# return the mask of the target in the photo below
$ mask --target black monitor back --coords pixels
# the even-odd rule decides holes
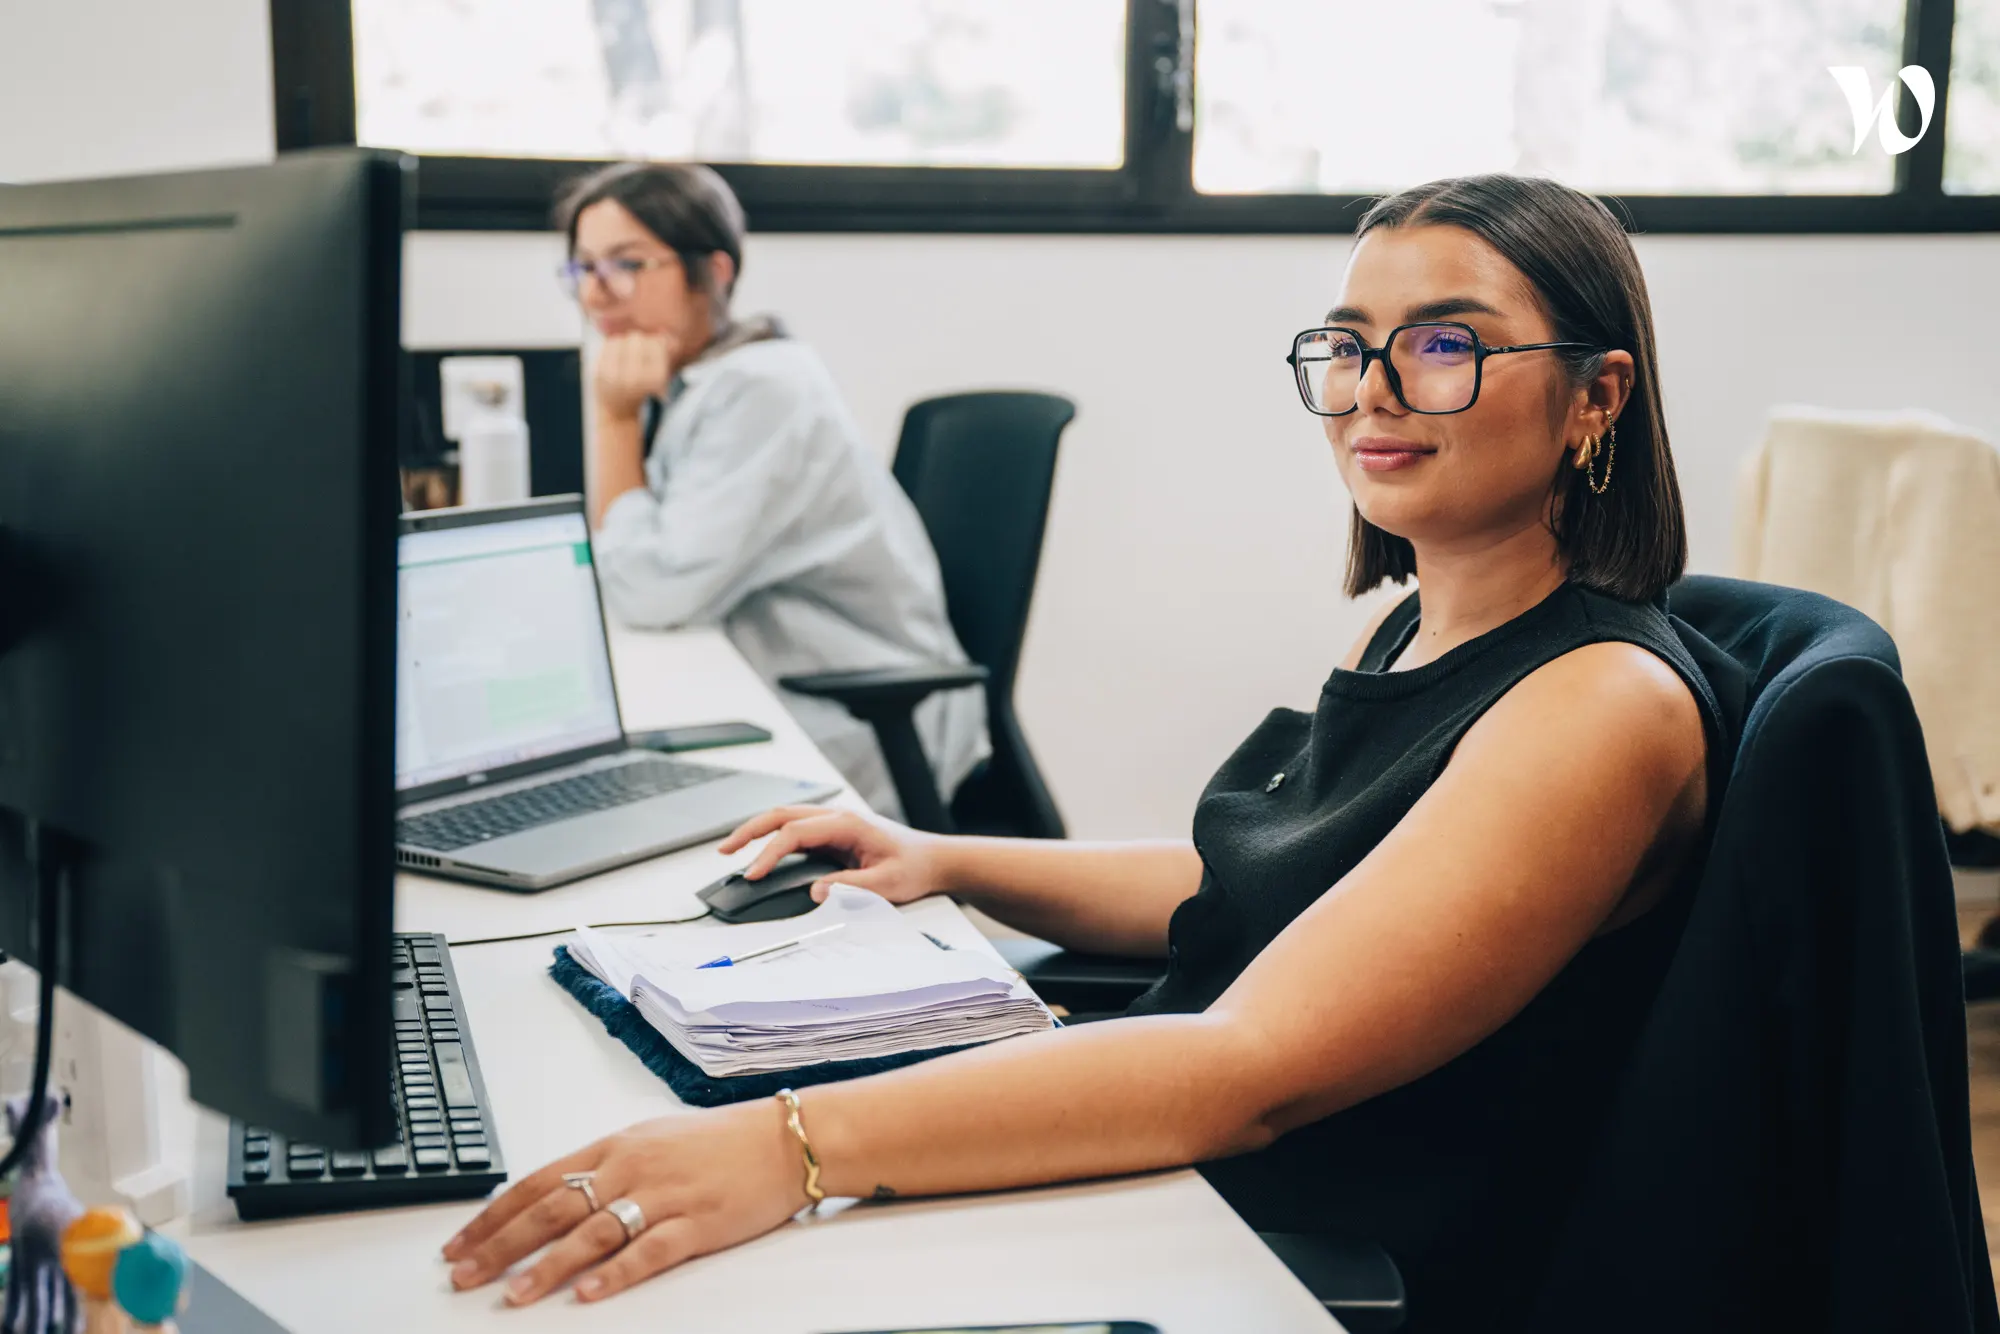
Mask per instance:
[[[299,155],[259,168],[0,189],[0,947],[33,958],[26,828],[36,820],[72,847],[72,912],[64,985],[181,1056],[197,1102],[335,1146],[387,1142],[394,1134],[388,1103],[393,787],[400,252],[409,173],[396,155],[342,151]]]

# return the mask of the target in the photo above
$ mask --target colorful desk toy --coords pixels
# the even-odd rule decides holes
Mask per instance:
[[[174,1317],[185,1307],[189,1262],[182,1248],[171,1239],[144,1230],[130,1211],[122,1207],[81,1208],[57,1169],[57,1117],[46,1117],[14,1180],[11,1196],[3,1202],[9,1249],[5,1306],[0,1323],[9,1334],[145,1334],[175,1334]],[[10,1129],[17,1134],[25,1119],[26,1098],[9,1099],[4,1109]]]
[[[63,1231],[61,1250],[62,1267],[83,1300],[84,1334],[175,1334],[174,1320],[184,1305],[188,1261],[181,1247],[169,1238],[143,1230],[129,1211],[121,1207],[95,1207],[85,1211]]]

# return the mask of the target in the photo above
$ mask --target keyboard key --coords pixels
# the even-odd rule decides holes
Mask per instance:
[[[413,1134],[410,1141],[412,1148],[419,1150],[445,1147],[447,1143],[446,1137],[441,1134]]]
[[[268,1159],[259,1159],[251,1161],[246,1161],[243,1166],[242,1175],[245,1182],[262,1182],[268,1179],[270,1170],[270,1164]]]
[[[435,1051],[446,1104],[454,1108],[476,1106],[476,1101],[471,1080],[467,1070],[463,1046],[458,1043],[437,1043]]]
[[[323,1155],[325,1151],[324,1146],[312,1143],[296,1142],[289,1147],[289,1154],[294,1157],[305,1156]]]
[[[491,1164],[491,1156],[489,1150],[482,1144],[477,1146],[460,1144],[455,1152],[461,1167],[474,1168],[485,1168]]]
[[[409,1162],[407,1150],[401,1144],[376,1150],[373,1155],[374,1167],[378,1173],[399,1173],[407,1171]]]
[[[310,1156],[289,1158],[287,1164],[287,1173],[292,1179],[313,1178],[323,1175],[326,1167],[326,1158],[320,1154]]]
[[[426,1095],[408,1097],[405,1101],[406,1110],[413,1113],[421,1111],[435,1111],[439,1109],[439,1104],[435,1096]]]
[[[368,1153],[355,1151],[342,1151],[331,1154],[331,1166],[333,1174],[337,1176],[345,1176],[358,1175],[366,1171],[369,1165],[370,1157]]]
[[[421,968],[427,965],[440,965],[442,958],[440,950],[435,946],[426,945],[413,948],[412,956],[417,966]]]
[[[450,1153],[441,1147],[416,1150],[413,1156],[416,1167],[421,1171],[441,1170],[450,1167]]]
[[[393,1016],[400,1028],[406,1022],[417,1019],[420,1013],[415,995],[407,992],[397,992],[392,995]]]
[[[460,1148],[476,1146],[484,1146],[487,1142],[484,1135],[479,1133],[470,1134],[453,1134],[451,1143]]]
[[[453,1011],[453,1004],[449,996],[427,996],[423,998],[424,1011],[435,1013],[441,1011],[448,1014]],[[394,998],[399,1002],[413,999],[408,997],[400,996]]]

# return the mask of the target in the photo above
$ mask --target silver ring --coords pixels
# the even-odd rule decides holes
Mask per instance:
[[[591,1213],[597,1212],[600,1207],[592,1183],[595,1172],[585,1171],[562,1174],[565,1186],[578,1190],[584,1195]]]
[[[628,1243],[639,1236],[647,1227],[643,1212],[639,1205],[628,1198],[618,1198],[605,1206],[605,1210],[617,1219],[624,1229]]]

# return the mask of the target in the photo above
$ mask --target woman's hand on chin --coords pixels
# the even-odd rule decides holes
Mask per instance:
[[[785,1223],[807,1203],[802,1155],[775,1099],[721,1109],[677,1114],[638,1124],[546,1166],[508,1189],[443,1248],[455,1289],[476,1288],[504,1276],[513,1265],[546,1246],[540,1258],[508,1279],[505,1299],[514,1306],[534,1302],[575,1278],[578,1300],[596,1301],[694,1257],[748,1241]],[[607,1206],[627,1199],[643,1213],[643,1229],[628,1242],[625,1227]],[[565,1175],[588,1172],[598,1208],[594,1213],[584,1190],[565,1183]]]

